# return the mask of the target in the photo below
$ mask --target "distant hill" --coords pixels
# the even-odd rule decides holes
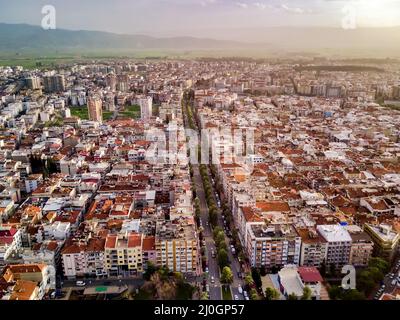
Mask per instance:
[[[396,50],[400,49],[400,27],[364,28],[358,28],[350,30],[346,30],[341,28],[327,27],[271,27],[267,28],[253,28],[225,29],[215,30],[213,34],[218,35],[219,39],[242,41],[266,42],[275,47],[281,49],[302,50],[325,49],[354,49],[358,50],[379,49],[392,49]]]
[[[23,24],[8,24],[0,23],[0,51],[43,50],[49,49],[54,50],[94,49],[131,50],[162,49],[191,50],[214,49],[222,50],[229,49],[243,48],[244,44],[239,42],[233,41],[186,37],[157,38],[143,35],[125,35],[94,31],[74,31],[62,29],[50,30],[43,30],[42,27]],[[251,46],[248,43],[244,46]],[[258,45],[253,46],[258,48]]]
[[[188,51],[212,50],[256,52],[263,54],[267,52],[332,52],[339,54],[358,53],[369,57],[386,56],[400,56],[400,27],[382,28],[360,28],[352,30],[346,30],[339,28],[317,27],[286,27],[252,28],[210,30],[206,33],[223,40],[195,37],[154,37],[143,35],[115,34],[107,32],[91,31],[75,31],[62,29],[52,30],[43,30],[42,27],[23,24],[8,24],[0,23],[0,52],[17,52],[72,51],[76,52],[105,50],[110,51],[163,50]]]

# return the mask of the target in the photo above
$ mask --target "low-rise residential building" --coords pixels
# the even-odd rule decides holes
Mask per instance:
[[[300,267],[287,265],[278,272],[278,277],[280,284],[282,294],[287,298],[294,295],[299,299],[303,296],[304,288],[307,287],[311,290],[311,300],[320,300],[321,296],[321,286],[323,281],[322,277],[319,272],[315,267]]]
[[[143,234],[128,233],[122,234],[108,235],[106,239],[104,256],[105,262],[105,269],[110,276],[116,276],[120,275],[124,276],[133,275],[139,275],[143,270],[143,252],[142,250]]]
[[[303,266],[315,267],[319,267],[323,264],[326,259],[328,244],[328,242],[319,234],[315,228],[297,228],[296,230],[301,238],[301,246],[300,265]]]
[[[292,225],[286,224],[269,225],[263,224],[252,224],[247,228],[246,241],[246,248],[250,263],[254,267],[260,267],[264,266],[268,269],[275,267],[279,268],[289,264],[298,265],[300,261],[301,245],[301,238],[297,233]]]
[[[327,242],[326,265],[330,266],[333,265],[337,268],[339,268],[349,263],[350,259],[351,250],[352,244],[352,239],[349,233],[343,226],[339,225],[317,225],[317,230],[321,235]]]
[[[370,259],[373,253],[374,244],[370,236],[364,231],[360,227],[353,225],[345,227],[350,235],[352,239],[352,243],[349,263],[356,267],[367,267]]]
[[[100,239],[92,238],[84,241],[79,241],[65,246],[62,252],[62,263],[64,275],[68,278],[85,277],[101,277],[107,275],[105,267],[105,252],[104,254],[105,239]]]
[[[374,243],[374,255],[382,257],[389,260],[392,260],[398,252],[399,249],[400,233],[393,230],[392,226],[385,224],[375,225],[369,224],[365,224],[364,230],[371,238]]]
[[[56,275],[54,267],[43,264],[22,264],[18,265],[10,265],[5,268],[2,274],[1,278],[9,285],[8,292],[4,295],[2,299],[11,300],[39,300],[43,299],[44,295],[50,291],[48,290],[54,290],[56,286]]]

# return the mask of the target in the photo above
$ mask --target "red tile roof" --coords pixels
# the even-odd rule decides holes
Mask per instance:
[[[298,273],[305,283],[316,282],[321,282],[323,281],[322,277],[319,272],[317,268],[313,267],[299,267],[298,269]]]

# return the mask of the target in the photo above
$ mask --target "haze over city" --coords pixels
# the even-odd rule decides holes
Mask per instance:
[[[42,17],[41,9],[44,5],[51,4],[57,9],[57,27],[74,30],[94,30],[125,34],[144,34],[152,36],[191,36],[235,40],[247,40],[240,34],[235,33],[240,29],[251,29],[253,34],[252,41],[259,37],[262,28],[284,26],[307,27],[305,26],[332,27],[341,28],[344,15],[343,8],[347,5],[355,9],[358,27],[391,27],[399,25],[400,17],[400,0],[258,0],[167,0],[117,0],[113,1],[99,0],[87,0],[83,1],[75,0],[66,1],[58,0],[49,1],[45,0],[34,1],[24,0],[12,1],[0,0],[0,22],[11,23],[26,23],[39,26]]]

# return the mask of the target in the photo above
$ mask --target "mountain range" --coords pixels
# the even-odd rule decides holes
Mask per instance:
[[[316,27],[278,27],[251,29],[242,29],[208,32],[214,36],[205,38],[193,37],[154,37],[145,35],[125,34],[119,34],[97,31],[75,31],[63,29],[45,30],[38,26],[23,24],[10,24],[0,23],[0,52],[46,51],[51,50],[63,51],[96,50],[121,51],[150,50],[222,50],[227,51],[231,50],[286,51],[300,50],[304,51],[327,50],[334,50],[338,52],[342,50],[358,51],[364,53],[380,51],[400,55],[400,27],[384,28],[360,28],[352,30],[346,30],[338,28]],[[225,40],[218,40],[213,37],[218,37]]]
[[[33,50],[46,50],[50,49],[63,50],[86,49],[139,50],[160,49],[189,50],[216,49],[234,49],[243,47],[243,43],[235,41],[188,37],[177,37],[159,38],[143,35],[116,34],[107,32],[93,31],[76,31],[61,29],[49,30],[45,30],[38,26],[34,26],[25,24],[8,24],[0,23],[0,51]],[[260,45],[254,44],[255,48]]]

